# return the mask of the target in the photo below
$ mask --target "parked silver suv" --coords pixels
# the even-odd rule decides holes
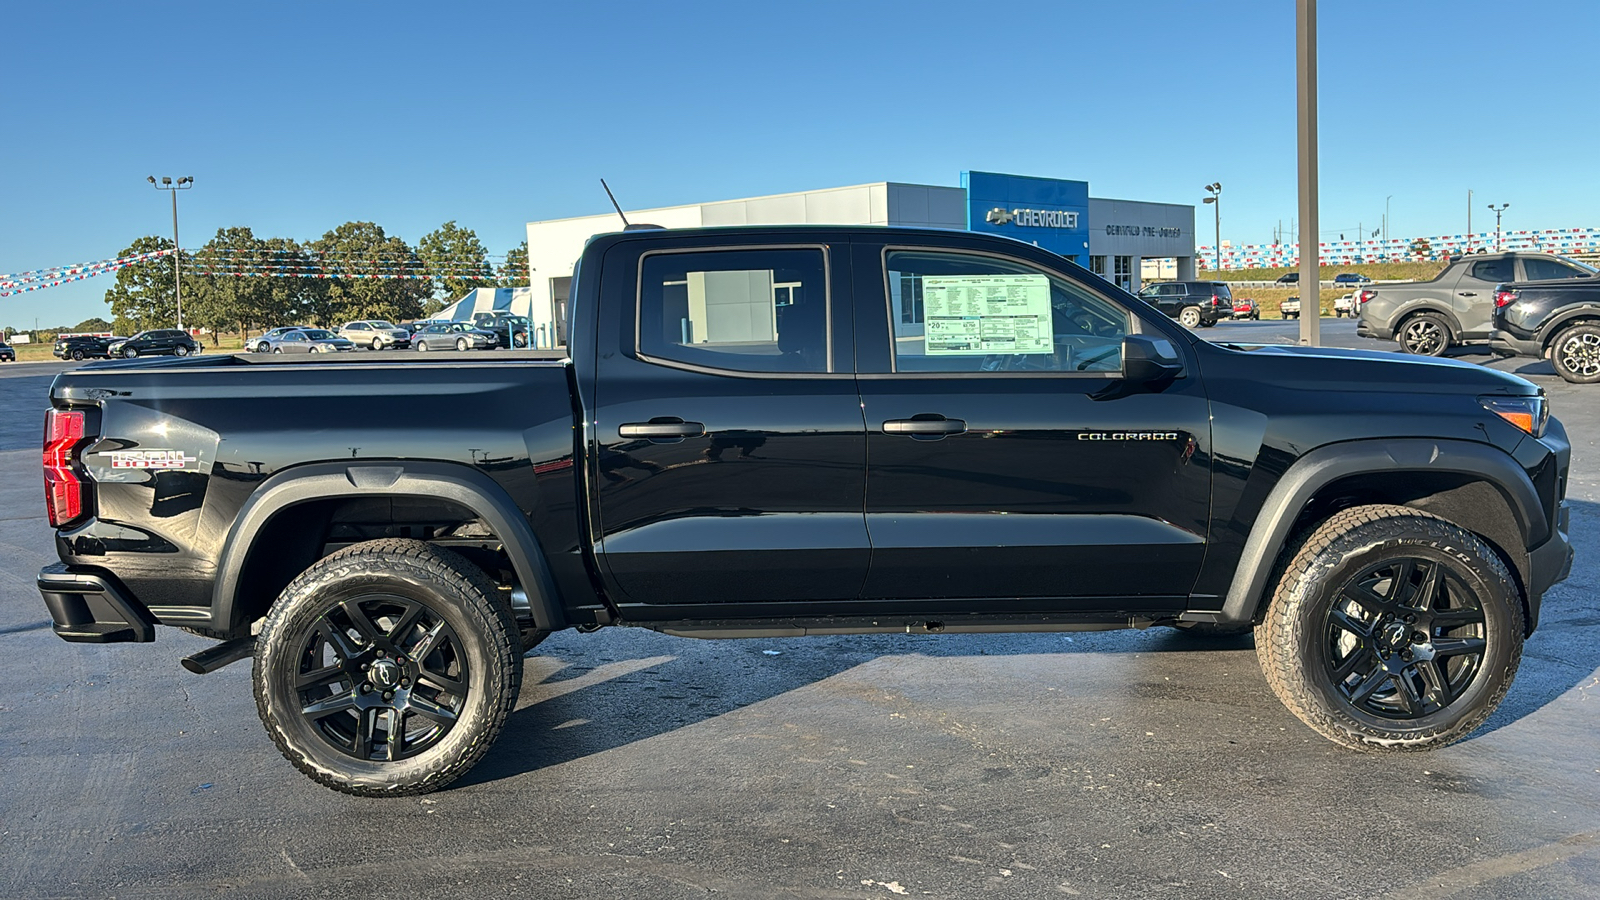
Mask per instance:
[[[360,320],[347,323],[336,330],[339,335],[356,345],[374,350],[395,349],[403,349],[409,347],[411,342],[411,334],[404,329],[385,320]]]

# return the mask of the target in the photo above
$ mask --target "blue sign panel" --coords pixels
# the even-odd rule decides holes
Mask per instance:
[[[962,172],[962,185],[967,195],[967,228],[971,231],[991,233],[1023,240],[1071,259],[1084,266],[1088,264],[1089,221],[1088,182],[979,172]]]

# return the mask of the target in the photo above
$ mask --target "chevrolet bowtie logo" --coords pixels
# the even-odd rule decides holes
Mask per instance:
[[[991,224],[1002,225],[1010,223],[1014,217],[1011,211],[998,207],[990,210],[986,215],[986,221]]]

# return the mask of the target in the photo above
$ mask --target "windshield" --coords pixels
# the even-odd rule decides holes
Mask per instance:
[[[329,332],[324,330],[306,330],[302,333],[310,340],[332,340],[335,336]]]
[[[375,320],[368,323],[376,328],[393,329],[398,327],[387,321],[381,320]]]

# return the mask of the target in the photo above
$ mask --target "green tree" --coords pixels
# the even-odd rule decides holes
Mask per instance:
[[[311,261],[332,277],[322,281],[323,289],[302,299],[301,310],[318,325],[329,326],[352,319],[379,318],[397,320],[417,318],[422,313],[424,304],[433,294],[432,282],[420,257],[401,238],[386,235],[381,227],[371,222],[348,222],[327,233],[309,246]]]
[[[115,330],[123,335],[151,328],[172,327],[177,323],[173,265],[170,255],[132,264],[118,271],[115,284],[105,293],[105,301],[110,305]],[[174,248],[172,241],[163,237],[146,236],[139,238],[119,253],[119,258]]]
[[[508,252],[506,259],[498,271],[498,284],[502,287],[530,287],[530,272],[528,266],[528,243],[525,238],[517,247]]]
[[[112,323],[100,317],[95,317],[82,321],[71,330],[75,332],[94,333],[102,333],[112,331]]]
[[[487,259],[487,250],[472,230],[459,228],[453,219],[419,240],[417,251],[433,281],[435,290],[432,298],[438,306],[430,305],[430,313],[459,299],[475,288],[496,286],[495,274]]]

